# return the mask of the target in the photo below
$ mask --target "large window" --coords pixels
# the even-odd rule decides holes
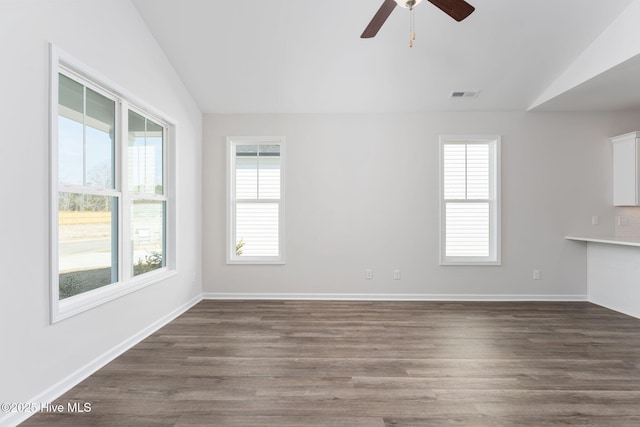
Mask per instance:
[[[57,321],[166,277],[169,271],[167,241],[173,227],[169,194],[170,184],[167,158],[170,128],[167,123],[130,102],[121,92],[93,78],[80,66],[61,59],[56,51],[52,49],[51,110],[51,255],[51,319]]]
[[[227,263],[285,263],[284,241],[284,137],[229,137],[228,142],[229,162],[228,169],[229,173],[228,186],[229,201],[227,251]]]
[[[500,244],[499,219],[500,211],[499,196],[500,190],[499,181],[499,137],[470,137],[442,136],[440,140],[441,192],[441,222],[440,263],[444,265],[452,264],[471,265],[496,265],[500,263]]]
[[[116,100],[104,92],[59,73],[58,78],[57,156],[58,162],[57,218],[58,222],[58,277],[59,299],[64,299],[117,282],[119,278],[118,257],[119,239],[118,222],[121,193],[117,190],[115,181],[116,169]]]

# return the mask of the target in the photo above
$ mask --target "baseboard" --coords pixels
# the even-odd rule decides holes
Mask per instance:
[[[116,358],[182,314],[202,300],[202,295],[198,295],[186,303],[169,313],[139,332],[79,369],[41,393],[29,400],[30,403],[35,403],[39,406],[43,403],[51,403],[85,379]],[[23,412],[11,412],[0,418],[0,426],[15,426],[23,422],[35,413]]]
[[[231,299],[240,300],[341,300],[364,301],[485,301],[489,302],[494,301],[552,301],[575,302],[583,302],[587,301],[587,296],[578,294],[574,295],[498,295],[476,294],[340,294],[318,293],[203,293],[203,299],[208,300],[227,300]]]

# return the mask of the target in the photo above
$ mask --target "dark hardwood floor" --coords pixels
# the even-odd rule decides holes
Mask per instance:
[[[203,301],[62,396],[56,403],[91,403],[91,413],[38,413],[22,425],[27,426],[333,426],[544,426],[567,425],[594,426],[640,426],[640,320],[587,303],[377,302],[265,301]]]

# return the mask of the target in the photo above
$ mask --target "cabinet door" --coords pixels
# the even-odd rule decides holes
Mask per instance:
[[[622,140],[618,140],[613,143],[613,150],[614,192],[613,197],[615,206],[634,206],[638,205],[638,194],[637,157],[637,138],[629,138]]]

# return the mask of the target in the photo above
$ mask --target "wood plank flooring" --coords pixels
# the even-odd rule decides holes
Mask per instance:
[[[434,426],[640,426],[640,320],[587,303],[384,302],[268,301],[203,301],[62,396],[56,403],[91,403],[91,413],[35,414],[23,426],[270,426],[331,427]]]

